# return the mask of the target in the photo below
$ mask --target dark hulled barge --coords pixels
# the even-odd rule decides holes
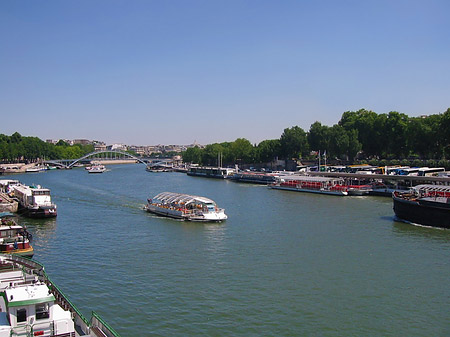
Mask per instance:
[[[392,194],[393,202],[393,207],[395,215],[401,220],[421,225],[428,226],[446,228],[450,228],[450,186],[432,185],[419,185],[412,188],[407,192],[395,192]]]

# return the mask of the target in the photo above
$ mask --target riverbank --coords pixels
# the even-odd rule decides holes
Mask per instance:
[[[36,163],[29,164],[21,163],[15,163],[13,164],[4,164],[0,165],[0,172],[5,173],[3,174],[18,173],[22,173],[26,172],[27,169],[33,167],[37,165]]]
[[[0,192],[0,212],[9,212],[13,213],[17,212],[18,208],[18,202],[9,197],[7,193]]]
[[[23,163],[15,163],[13,164],[4,164],[0,165],[0,174],[8,174],[21,173],[25,173],[27,169],[32,168],[39,165],[36,163],[27,164]],[[109,160],[107,159],[97,159],[92,161],[92,163],[95,162],[102,163],[100,164],[106,165],[129,164],[133,164],[137,163],[136,160],[132,159]]]

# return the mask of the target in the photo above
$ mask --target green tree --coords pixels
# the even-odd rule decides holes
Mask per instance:
[[[20,143],[22,139],[22,136],[17,132],[15,132],[10,138],[10,142],[16,144]]]
[[[323,151],[329,150],[330,146],[330,128],[327,126],[321,124],[321,123],[317,121],[311,125],[307,137],[308,142],[310,150],[325,152]]]
[[[445,159],[446,158],[450,157],[450,108],[449,108],[442,114],[441,121],[438,132],[438,136],[440,140],[440,146],[442,150],[442,155]]]
[[[63,140],[60,139],[56,144],[56,146],[68,147],[69,145],[68,143]]]
[[[269,162],[273,161],[276,157],[280,156],[280,152],[281,148],[280,141],[279,139],[274,139],[270,140],[265,140],[259,143],[257,147],[258,159],[259,162]]]
[[[361,144],[362,149],[367,156],[374,156],[380,154],[380,144],[382,144],[382,131],[380,127],[384,118],[383,116],[378,116],[375,112],[363,109],[361,109],[356,112],[346,111],[342,116],[338,124],[348,131],[356,129],[358,132],[358,140]]]
[[[202,156],[202,164],[210,166],[218,166],[219,164],[219,159],[221,159],[222,158],[218,156],[223,156],[224,149],[223,146],[217,143],[213,143],[215,144],[210,144],[206,145],[203,151]]]
[[[183,161],[187,163],[190,163],[201,164],[202,158],[202,150],[197,146],[195,146],[187,149],[182,153]]]
[[[418,154],[420,158],[424,159],[430,156],[435,156],[431,154],[436,152],[436,136],[433,132],[432,126],[427,120],[428,118],[415,117],[410,119],[407,126],[406,140],[408,151],[410,155]]]
[[[348,159],[353,160],[361,149],[362,149],[362,146],[358,139],[358,131],[355,129],[347,131],[347,132],[349,140],[349,144],[347,152],[348,158]]]
[[[283,156],[287,159],[295,158],[296,159],[300,158],[301,155],[307,155],[309,148],[308,149],[307,137],[305,131],[301,128],[297,126],[292,126],[294,127],[284,129],[284,131],[280,138],[280,142],[281,152]]]
[[[385,148],[385,155],[393,154],[395,158],[401,158],[406,156],[408,151],[406,151],[407,147],[406,140],[406,135],[408,120],[408,116],[395,111],[391,111],[388,115],[383,132],[384,136],[387,141],[387,145]]]
[[[338,125],[333,125],[335,126],[331,127],[329,132],[330,136],[329,153],[331,157],[343,158],[348,156],[349,144],[349,137],[347,132],[342,126]]]
[[[231,145],[231,151],[234,163],[253,163],[255,158],[254,153],[255,153],[253,145],[247,139],[243,138],[237,138]]]

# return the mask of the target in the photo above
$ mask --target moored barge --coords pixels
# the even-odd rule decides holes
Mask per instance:
[[[40,218],[57,217],[57,207],[51,200],[50,190],[46,188],[42,188],[40,185],[34,186],[29,186],[21,184],[17,184],[12,186],[12,195],[17,199],[18,203],[18,212],[25,216],[33,218]]]
[[[271,188],[276,189],[315,193],[342,196],[348,195],[348,189],[343,179],[339,178],[332,178],[317,176],[289,175],[283,176],[276,177],[276,181],[268,186]]]
[[[393,192],[392,196],[393,200],[393,209],[396,217],[403,221],[426,226],[446,228],[450,228],[450,186],[434,185],[429,185],[425,184],[416,186],[405,192]]]
[[[236,171],[236,170],[232,168],[214,167],[209,167],[193,166],[188,169],[187,174],[187,175],[191,176],[195,176],[211,178],[227,179],[232,178],[232,177]]]
[[[272,173],[258,172],[237,172],[231,178],[233,181],[240,182],[259,184],[269,184],[274,183],[276,178],[276,174]]]

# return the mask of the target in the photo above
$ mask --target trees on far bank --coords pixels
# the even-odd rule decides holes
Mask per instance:
[[[318,151],[327,153],[327,158],[353,161],[357,157],[365,159],[406,159],[427,160],[432,159],[437,161],[450,157],[450,107],[444,113],[418,117],[409,117],[405,114],[394,111],[380,114],[365,109],[344,112],[339,122],[332,126],[323,125],[317,120],[306,133],[299,125],[284,129],[279,139],[263,140],[257,145],[244,138],[239,138],[232,142],[207,144],[204,148],[197,147],[189,148],[182,153],[184,161],[206,165],[225,165],[267,163],[277,159],[316,159]],[[36,137],[25,137],[16,132],[10,136],[0,134],[0,158],[4,161],[14,161],[23,160],[34,161],[41,158],[52,159],[75,159],[93,151],[93,145],[84,146],[77,144],[72,146],[60,140],[56,145],[45,142]]]
[[[218,152],[223,154],[223,163],[228,165],[236,163],[240,158],[239,163],[263,163],[272,161],[276,158],[283,159],[317,159],[317,152],[326,153],[328,158],[353,161],[356,157],[370,159],[403,159],[407,158],[420,160],[433,159],[438,160],[450,157],[450,107],[445,113],[419,117],[409,117],[405,114],[394,111],[387,113],[381,114],[365,109],[344,112],[339,122],[332,126],[323,125],[318,121],[312,124],[308,132],[297,126],[290,127],[285,129],[279,139],[265,140],[251,147],[249,141],[241,138],[231,143],[211,144],[202,149],[198,148],[190,149],[183,153],[184,161],[207,165],[212,163],[216,166]],[[245,151],[240,148],[245,145]]]
[[[9,136],[0,133],[0,159],[4,161],[13,162],[24,161],[28,161],[32,162],[41,159],[75,159],[93,151],[93,146],[76,144],[72,146],[62,141],[58,142],[56,145],[45,142],[36,137],[29,137],[21,136],[17,131],[13,135]]]

